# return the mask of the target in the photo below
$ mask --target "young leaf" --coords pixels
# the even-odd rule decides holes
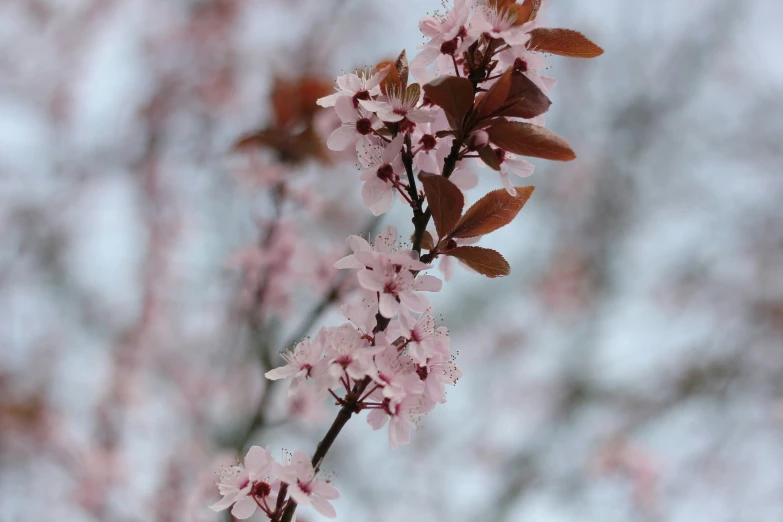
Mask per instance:
[[[376,67],[376,71],[380,71],[389,66],[389,70],[384,80],[380,83],[380,88],[383,94],[388,94],[388,90],[393,90],[400,89],[401,85],[400,76],[396,67],[395,64],[389,61],[385,61],[379,63]]]
[[[498,189],[487,194],[474,204],[457,223],[449,236],[455,238],[469,238],[484,235],[499,229],[512,221],[530,197],[534,189],[533,185],[528,187],[516,187],[516,196],[512,196],[504,189]]]
[[[508,263],[501,254],[494,250],[475,246],[460,246],[444,252],[443,255],[449,255],[457,258],[474,270],[487,277],[492,278],[507,276],[510,272],[510,267]]]
[[[510,78],[510,87],[507,102],[503,109],[500,113],[504,116],[527,118],[532,118],[544,113],[549,109],[551,102],[549,98],[527,76],[520,72],[514,71]]]
[[[529,49],[568,57],[583,58],[593,58],[603,54],[603,49],[578,32],[570,29],[546,28],[539,28],[531,31],[530,34],[531,38],[528,44]]]
[[[525,0],[522,4],[516,6],[516,10],[517,18],[513,25],[521,25],[529,21],[535,20],[536,16],[541,4],[541,0]]]
[[[420,98],[421,89],[418,83],[414,83],[407,86],[405,93],[405,100],[413,100],[417,103]]]
[[[408,82],[409,70],[408,62],[405,49],[403,50],[398,57],[394,64],[399,76],[402,90],[406,90]]]
[[[457,130],[461,129],[465,117],[468,112],[473,106],[474,96],[473,84],[466,78],[461,78],[450,76],[443,76],[423,86],[424,92],[427,98],[433,103],[443,109],[452,128]]]
[[[477,151],[481,159],[485,164],[491,168],[496,171],[500,171],[500,161],[495,151],[488,145],[481,148]]]
[[[565,140],[543,127],[538,126],[523,122],[508,121],[498,123],[486,129],[489,136],[490,141],[502,149],[515,154],[559,161],[571,161],[577,157]]]
[[[421,247],[426,250],[430,251],[434,248],[435,244],[432,236],[429,231],[425,230],[422,237]],[[416,234],[412,234],[410,239],[413,243]]]
[[[478,103],[476,109],[476,118],[480,119],[492,116],[495,112],[503,106],[508,96],[511,86],[513,69],[509,68],[489,89],[482,97]]]
[[[443,238],[449,233],[460,218],[464,205],[464,197],[459,188],[443,176],[422,172],[419,176],[423,187],[439,238]]]

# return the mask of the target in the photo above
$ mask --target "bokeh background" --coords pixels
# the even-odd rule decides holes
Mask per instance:
[[[344,236],[391,224],[410,227],[401,205],[378,223],[361,207],[354,159],[327,154],[319,140],[335,121],[311,105],[337,74],[416,50],[422,41],[416,20],[441,6],[436,1],[322,0],[3,0],[0,8],[0,521],[226,521],[205,507],[217,498],[213,473],[251,444],[311,451],[335,414],[335,407],[293,399],[261,378],[280,350],[320,326],[341,320],[334,303],[350,298],[351,284],[329,267],[344,251]],[[490,281],[462,269],[433,301],[453,339],[464,377],[415,434],[412,443],[392,453],[385,432],[372,432],[362,416],[349,422],[324,464],[344,495],[335,503],[340,520],[415,521],[783,521],[783,85],[781,3],[773,0],[590,0],[547,0],[540,15],[545,24],[579,30],[604,47],[607,53],[589,62],[550,57],[548,74],[558,78],[546,126],[568,139],[580,157],[567,165],[536,161],[535,194],[515,222],[481,243],[502,251],[513,265],[510,278]],[[501,185],[496,175],[485,171],[472,199]],[[299,510],[299,520],[319,520],[313,510]]]

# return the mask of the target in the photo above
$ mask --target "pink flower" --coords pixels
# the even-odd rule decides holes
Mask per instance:
[[[415,279],[410,270],[420,271],[431,267],[417,259],[418,255],[412,250],[397,252],[392,251],[397,238],[396,227],[387,227],[384,232],[378,235],[373,246],[359,236],[349,236],[348,243],[354,254],[347,256],[335,263],[335,268],[347,268],[360,269],[358,276],[360,286],[379,294],[379,311],[384,317],[392,318],[401,304],[411,311],[424,312],[429,306],[429,301],[424,297],[414,293],[414,291],[439,291],[443,283],[434,276],[420,275]]]
[[[293,351],[289,350],[280,355],[289,363],[284,366],[276,368],[265,373],[265,377],[270,380],[277,380],[290,377],[294,377],[291,384],[291,393],[304,379],[315,377],[314,370],[323,352],[324,330],[322,329],[313,340],[307,338],[297,344]]]
[[[516,14],[510,12],[506,9],[497,10],[487,5],[482,5],[477,8],[476,15],[472,18],[469,30],[469,33],[477,37],[483,34],[489,34],[492,38],[499,39],[503,39],[508,45],[522,45],[526,43],[530,37],[528,33],[534,27],[534,23],[527,23],[521,26],[515,26]]]
[[[434,316],[428,311],[416,319],[408,313],[401,313],[397,322],[399,335],[406,339],[404,346],[407,348],[407,354],[416,362],[423,365],[428,359],[438,353],[443,354],[448,354],[448,330],[444,327],[436,328]]]
[[[425,383],[425,389],[424,394],[431,398],[438,403],[446,403],[445,384],[454,385],[462,375],[462,371],[454,362],[452,356],[445,354],[437,354],[427,360],[426,364],[419,366],[417,371],[419,376]]]
[[[515,155],[506,151],[499,149],[494,149],[497,155],[500,163],[500,175],[503,185],[508,193],[513,196],[516,195],[516,191],[509,179],[509,172],[514,174],[522,178],[529,177],[533,173],[535,166],[527,160],[522,159]]]
[[[551,90],[556,85],[556,79],[549,77],[540,75],[539,71],[545,70],[546,66],[544,59],[524,45],[514,45],[498,53],[498,58],[500,62],[505,68],[512,67],[526,75],[529,79],[545,93]]]
[[[386,101],[370,100],[364,100],[360,101],[361,106],[366,109],[376,113],[379,119],[385,122],[398,122],[406,118],[410,121],[416,123],[424,123],[434,121],[434,115],[427,110],[415,108],[419,100],[419,95],[411,96],[410,91],[390,90],[386,97]]]
[[[233,505],[231,514],[238,519],[247,519],[255,512],[257,504],[253,497],[258,497],[261,502],[271,496],[274,490],[271,476],[274,462],[268,446],[265,450],[257,446],[252,446],[246,455],[244,461],[244,467],[240,464],[226,468],[220,473],[220,480],[217,484],[219,492],[224,497],[209,508],[217,512],[222,511]]]
[[[280,467],[278,474],[281,480],[289,485],[288,490],[291,497],[298,505],[305,506],[311,505],[322,515],[329,518],[336,518],[336,511],[329,501],[340,497],[339,491],[329,483],[317,477],[316,472],[306,454],[302,451],[295,452],[289,465]]]
[[[325,357],[319,364],[325,366],[321,375],[321,383],[324,388],[336,389],[340,387],[340,378],[347,374],[350,378],[358,381],[367,376],[370,370],[372,356],[384,348],[371,346],[369,341],[358,331],[348,323],[336,328],[330,328],[326,336],[325,349]]]
[[[387,67],[382,70],[377,72],[370,77],[368,71],[363,71],[358,74],[351,73],[338,77],[336,81],[338,89],[338,92],[319,99],[316,103],[323,107],[330,107],[334,106],[340,98],[346,98],[351,101],[354,107],[359,108],[359,100],[368,100],[372,97],[380,94],[380,83],[386,76],[390,69]]]
[[[396,346],[392,345],[385,348],[382,352],[375,356],[375,368],[372,375],[374,382],[383,387],[382,393],[385,398],[398,402],[402,400],[409,395],[417,395],[422,393],[424,386],[416,372],[417,367],[414,361],[408,356],[400,353]]]
[[[362,199],[365,206],[376,216],[388,212],[394,196],[395,186],[408,187],[400,181],[400,174],[404,172],[404,166],[400,154],[404,137],[403,133],[399,135],[384,148],[376,145],[364,145],[360,144],[358,154],[361,171],[360,179],[365,182],[362,188]]]
[[[382,428],[389,420],[389,439],[391,448],[395,449],[401,444],[408,444],[410,440],[410,430],[416,418],[426,414],[434,408],[435,402],[429,397],[425,395],[413,395],[407,397],[396,405],[385,400],[385,408],[373,409],[367,416],[368,423],[376,430]]]
[[[366,268],[358,273],[360,286],[379,293],[379,311],[382,316],[390,318],[396,314],[401,306],[415,312],[423,312],[430,306],[429,301],[425,296],[413,292],[416,291],[440,291],[442,283],[438,278],[428,275],[421,275],[414,277],[410,270],[421,270],[430,266],[411,259],[407,260],[401,259],[401,255],[391,256],[381,254],[374,257],[368,257],[363,260],[371,269]],[[422,266],[421,268],[412,268],[406,269],[412,262]]]
[[[419,21],[419,27],[421,32],[426,36],[433,39],[450,40],[456,37],[460,31],[467,23],[471,13],[471,2],[468,0],[454,0],[454,7],[446,13],[442,15],[427,16]]]
[[[368,147],[371,143],[368,136],[373,133],[373,123],[370,118],[365,116],[360,109],[354,108],[349,98],[342,97],[336,101],[335,109],[342,122],[341,126],[334,130],[329,137],[327,141],[327,146],[330,150],[339,151],[343,151],[351,144],[356,142],[357,150],[361,147]]]

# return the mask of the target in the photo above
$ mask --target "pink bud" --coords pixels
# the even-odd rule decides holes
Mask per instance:
[[[481,148],[485,146],[489,143],[489,139],[487,131],[482,130],[478,130],[471,133],[470,135],[468,144],[471,149],[474,150]]]

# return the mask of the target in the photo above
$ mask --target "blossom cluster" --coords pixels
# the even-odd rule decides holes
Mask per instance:
[[[575,30],[537,28],[536,16],[541,0],[457,0],[445,14],[424,17],[418,26],[428,40],[410,63],[404,50],[394,62],[382,62],[374,70],[346,74],[337,78],[337,92],[317,99],[320,106],[333,108],[342,123],[328,137],[327,146],[336,152],[356,148],[364,204],[376,217],[390,210],[396,194],[413,210],[411,249],[399,246],[397,230],[389,226],[370,243],[357,235],[346,240],[352,253],[333,264],[336,268],[353,270],[363,295],[362,305],[343,305],[342,312],[349,321],[337,327],[324,328],[283,354],[286,364],[265,373],[268,380],[291,379],[289,392],[313,401],[331,396],[342,409],[310,461],[298,451],[291,466],[271,466],[276,478],[257,471],[255,456],[246,468],[236,466],[222,482],[224,497],[217,507],[233,506],[243,514],[256,504],[274,521],[291,522],[297,504],[311,504],[324,515],[334,515],[328,500],[338,494],[316,478],[322,460],[343,425],[355,414],[368,409],[367,421],[376,431],[387,425],[391,448],[410,442],[410,431],[418,419],[446,400],[445,384],[455,384],[461,373],[451,354],[448,329],[437,326],[426,292],[440,292],[443,281],[426,273],[438,257],[446,280],[452,275],[454,258],[472,270],[492,279],[510,274],[510,266],[499,252],[474,245],[484,236],[510,223],[531,196],[534,187],[514,187],[509,176],[528,177],[534,168],[523,156],[570,162],[576,156],[566,141],[543,127],[543,115],[552,103],[546,95],[556,82],[540,73],[545,69],[541,52],[587,58],[599,55],[603,51]],[[465,193],[479,185],[471,161],[479,161],[498,173],[503,187],[486,194],[465,211]],[[256,495],[254,484],[265,484]],[[435,232],[426,229],[432,219]]]
[[[348,243],[353,253],[337,262],[335,267],[356,269],[359,282],[366,294],[361,305],[344,305],[342,309],[349,322],[336,327],[323,328],[312,338],[305,339],[283,355],[288,364],[265,373],[268,379],[292,378],[290,393],[308,393],[316,397],[324,397],[328,392],[341,404],[346,403],[341,394],[354,394],[357,410],[369,409],[368,422],[376,431],[389,423],[389,440],[392,448],[409,442],[411,429],[417,418],[431,411],[435,405],[446,401],[445,384],[455,384],[461,374],[450,353],[450,339],[446,328],[436,326],[429,301],[423,291],[439,291],[442,283],[437,277],[424,274],[414,277],[413,272],[425,270],[431,267],[420,261],[412,250],[393,250],[398,236],[395,227],[389,227],[376,237],[373,245],[357,235],[349,237]],[[383,329],[379,328],[379,320],[387,323]]]
[[[340,497],[338,490],[316,472],[304,452],[298,451],[292,455],[287,455],[288,462],[284,464],[278,463],[271,455],[270,447],[263,449],[258,446],[251,446],[243,462],[223,469],[219,476],[218,489],[223,498],[209,507],[217,512],[231,508],[231,514],[238,519],[246,519],[253,515],[258,508],[271,518],[282,511],[283,503],[277,500],[283,500],[286,492],[300,505],[312,505],[318,512],[327,517],[334,518],[337,514],[329,501]]]
[[[329,137],[327,144],[330,149],[340,152],[355,144],[361,172],[363,204],[377,216],[389,210],[395,191],[410,203],[406,194],[409,186],[400,154],[404,138],[416,145],[409,149],[415,167],[420,171],[439,174],[455,138],[452,125],[444,109],[432,103],[419,87],[437,78],[448,76],[465,76],[469,74],[466,53],[473,47],[486,43],[485,52],[492,52],[493,72],[511,70],[525,76],[544,94],[556,84],[554,79],[541,74],[546,68],[542,55],[531,47],[530,31],[536,28],[536,22],[517,23],[516,14],[508,9],[508,2],[456,0],[453,8],[444,14],[425,17],[419,24],[420,30],[429,40],[409,65],[410,73],[419,84],[405,85],[406,81],[398,82],[399,71],[390,63],[373,74],[366,71],[346,74],[337,78],[337,92],[318,100],[319,105],[333,108],[343,123]],[[501,147],[490,147],[502,184],[512,196],[514,188],[508,174],[524,178],[533,174],[534,164]],[[478,178],[473,169],[472,160],[461,157],[449,179],[464,192],[477,186]],[[488,145],[489,138],[485,130],[478,128],[473,131],[468,141],[469,149],[475,151]],[[498,81],[501,74],[483,77],[482,88],[487,89]],[[527,117],[531,123],[543,125],[543,114]],[[395,124],[398,132],[395,139],[390,139],[389,124]]]

